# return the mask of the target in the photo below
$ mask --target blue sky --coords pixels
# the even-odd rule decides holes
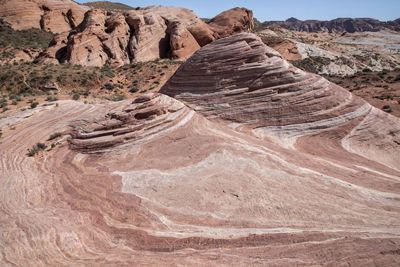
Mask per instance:
[[[299,19],[311,19],[328,20],[340,17],[370,17],[385,21],[400,18],[400,0],[263,0],[249,0],[245,1],[231,0],[173,0],[122,0],[118,1],[113,1],[127,4],[134,7],[140,6],[159,5],[181,6],[191,9],[200,17],[211,18],[223,11],[237,6],[252,9],[255,17],[261,21],[272,20],[284,20],[290,17],[295,17]],[[78,0],[79,3],[88,2],[87,0]]]

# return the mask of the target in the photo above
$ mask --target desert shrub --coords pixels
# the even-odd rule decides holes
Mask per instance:
[[[319,73],[322,69],[322,67],[327,65],[332,61],[328,58],[322,57],[317,56],[315,57],[309,57],[305,59],[293,61],[292,62],[293,65],[303,70],[314,73]]]
[[[31,157],[38,153],[40,151],[45,149],[46,147],[46,145],[42,143],[38,143],[34,145],[33,145],[31,149],[28,149],[28,151],[27,156]]]
[[[51,134],[48,139],[48,141],[55,139],[63,135],[59,132],[54,132],[56,133]]]
[[[126,96],[120,93],[116,93],[110,98],[109,99],[109,100],[114,101],[121,101],[125,99],[126,97]]]
[[[140,90],[136,87],[134,87],[130,89],[129,92],[131,93],[135,93],[139,91]]]
[[[31,109],[33,109],[37,107],[39,103],[37,102],[32,102],[30,106]]]
[[[384,105],[382,109],[384,111],[388,113],[391,113],[392,111],[391,107],[388,105]]]
[[[1,101],[0,99],[0,108],[4,108],[4,107],[8,106],[8,101],[6,99],[2,99]]]
[[[80,98],[80,94],[78,93],[74,93],[72,97],[73,100],[78,100]]]
[[[51,102],[56,101],[59,99],[57,97],[53,96],[49,96],[44,100]]]
[[[2,48],[9,47],[13,47],[14,49],[29,48],[46,48],[54,36],[54,34],[39,29],[17,30],[12,29],[9,24],[0,19],[0,47]]]
[[[110,91],[112,91],[115,87],[113,84],[107,83],[104,85],[104,88]]]
[[[113,78],[115,77],[115,74],[111,67],[108,65],[104,65],[101,69],[102,74],[106,76],[106,77]]]

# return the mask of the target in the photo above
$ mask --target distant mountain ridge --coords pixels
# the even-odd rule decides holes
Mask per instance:
[[[307,32],[341,32],[345,31],[351,33],[358,32],[388,30],[400,31],[400,18],[393,21],[389,21],[385,22],[370,18],[339,18],[332,20],[328,21],[312,20],[307,20],[303,21],[292,17],[284,21],[267,21],[262,24],[266,26],[274,24],[286,29],[291,30]]]

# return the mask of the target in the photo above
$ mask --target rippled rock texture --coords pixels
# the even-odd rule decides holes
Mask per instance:
[[[89,105],[72,101],[59,101],[59,106],[49,105],[23,111],[14,110],[1,114],[0,121],[3,135],[0,140],[1,163],[0,167],[1,265],[184,265],[193,266],[216,265],[236,265],[313,266],[317,265],[396,266],[400,264],[400,173],[399,166],[400,120],[374,108],[337,86],[320,77],[299,71],[283,60],[278,53],[263,45],[258,38],[250,34],[238,34],[215,42],[202,48],[184,64],[162,91],[176,98],[159,93],[121,102]],[[27,149],[38,142],[44,142],[49,148],[33,157],[26,157]],[[64,136],[46,141],[56,131]]]

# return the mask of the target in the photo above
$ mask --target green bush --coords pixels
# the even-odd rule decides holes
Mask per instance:
[[[388,105],[384,105],[382,109],[384,111],[388,113],[391,113],[392,111],[391,107]]]
[[[51,134],[48,139],[48,141],[55,139],[62,136],[63,135],[59,132],[58,132]]]
[[[56,101],[59,99],[57,97],[53,96],[49,96],[44,100],[51,102]]]
[[[132,88],[128,91],[131,93],[135,93],[139,91],[140,90],[136,87]]]
[[[72,99],[74,100],[78,100],[80,98],[80,94],[79,93],[75,93],[74,95],[73,93]]]
[[[37,107],[39,103],[37,102],[32,102],[30,106],[31,109],[33,109]]]
[[[29,148],[28,151],[27,156],[31,157],[38,153],[40,151],[45,149],[46,147],[46,145],[42,143],[38,143],[34,145],[33,146],[30,150]]]
[[[104,85],[104,88],[110,91],[112,91],[115,87],[113,84],[107,83]]]

